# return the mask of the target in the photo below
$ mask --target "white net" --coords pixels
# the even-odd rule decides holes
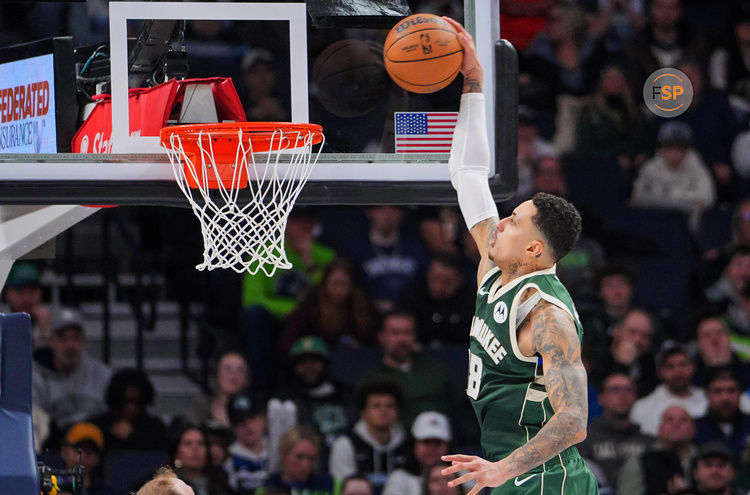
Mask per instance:
[[[232,167],[231,178],[219,176],[220,170],[216,163],[213,138],[210,132],[201,130],[196,137],[199,156],[185,152],[181,136],[174,132],[170,136],[167,150],[176,180],[200,222],[204,245],[203,262],[195,267],[199,270],[212,270],[218,268],[230,268],[239,273],[246,272],[254,274],[261,270],[270,278],[278,268],[288,269],[292,266],[284,251],[284,234],[288,217],[319,156],[323,137],[320,132],[310,130],[298,131],[274,130],[264,134],[269,143],[260,154],[253,151],[253,138],[258,133],[244,132],[241,128],[236,131],[236,160]],[[240,192],[246,180],[249,194],[245,193],[239,203]],[[320,141],[321,145],[313,154],[313,144]]]

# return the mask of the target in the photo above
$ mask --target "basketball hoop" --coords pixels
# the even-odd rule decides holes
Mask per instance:
[[[292,268],[284,249],[284,234],[288,217],[320,154],[325,139],[320,125],[278,122],[237,122],[165,127],[160,132],[161,145],[166,149],[178,184],[200,222],[204,245],[204,262],[195,267],[199,270],[225,268],[255,274],[261,270],[270,278],[278,268],[287,269]],[[246,204],[238,203],[239,190],[249,188],[249,198]],[[313,145],[322,144],[314,153]]]

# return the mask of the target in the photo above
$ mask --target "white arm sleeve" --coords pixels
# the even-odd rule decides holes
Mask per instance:
[[[490,154],[486,128],[484,95],[480,93],[464,93],[461,97],[459,114],[453,137],[449,163],[451,182],[457,192],[459,205],[467,226],[470,229],[482,220],[498,216],[498,210],[490,192],[488,180],[489,176]]]

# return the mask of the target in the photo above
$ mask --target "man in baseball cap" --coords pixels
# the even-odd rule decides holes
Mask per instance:
[[[422,473],[439,462],[442,456],[447,454],[452,437],[452,432],[449,420],[444,414],[434,411],[427,411],[419,414],[415,419],[412,425],[411,432],[414,439],[414,445],[413,452],[416,463],[406,467],[394,470],[389,477],[383,491],[383,495],[412,494],[422,493]]]
[[[229,446],[227,458],[223,466],[230,488],[236,492],[244,494],[252,493],[262,485],[269,473],[269,453],[267,449],[266,429],[267,425],[266,412],[266,402],[259,397],[246,394],[239,394],[230,398],[227,407],[227,413],[234,433],[237,440]]]
[[[330,375],[330,353],[328,347],[322,338],[315,336],[304,336],[293,342],[289,354],[291,373],[277,397],[281,400],[291,400],[296,406],[298,423],[314,427],[324,440],[321,445],[320,459],[328,459],[329,447],[338,436],[347,432],[349,424],[356,420],[356,413],[350,405],[354,402],[351,388],[332,379]]]
[[[47,356],[40,356],[34,363],[32,379],[32,395],[34,404],[49,413],[51,420],[63,429],[76,422],[99,413],[106,409],[104,402],[105,390],[111,375],[111,369],[101,362],[92,358],[85,353],[85,341],[84,322],[80,313],[74,309],[61,307],[53,310],[50,327],[52,332],[50,342],[52,352]]]
[[[732,461],[732,453],[728,447],[720,442],[710,442],[700,447],[691,464],[695,493],[702,495],[740,495],[745,493],[731,488],[735,477],[735,471]]]
[[[43,290],[41,282],[41,274],[37,265],[29,262],[14,262],[3,289],[3,299],[7,306],[1,309],[5,312],[13,313],[18,312],[28,313],[31,317],[35,350],[49,346],[50,322],[50,308],[42,302],[43,296]]]
[[[102,469],[102,462],[104,447],[104,435],[100,428],[89,422],[79,422],[70,427],[65,436],[60,453],[67,470],[79,465],[79,452],[80,454],[80,464],[84,467],[83,476],[84,493],[91,495],[121,494],[122,492],[107,484],[104,480]]]

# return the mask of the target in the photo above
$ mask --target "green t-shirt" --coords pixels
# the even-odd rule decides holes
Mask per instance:
[[[271,315],[278,319],[282,319],[289,315],[297,305],[307,289],[321,281],[326,266],[335,258],[336,254],[333,250],[317,243],[313,243],[311,250],[311,256],[313,263],[313,269],[307,269],[299,256],[292,251],[287,249],[287,256],[293,268],[287,270],[277,270],[271,278],[260,271],[254,275],[246,274],[243,280],[242,299],[243,307],[261,306],[267,309]]]

